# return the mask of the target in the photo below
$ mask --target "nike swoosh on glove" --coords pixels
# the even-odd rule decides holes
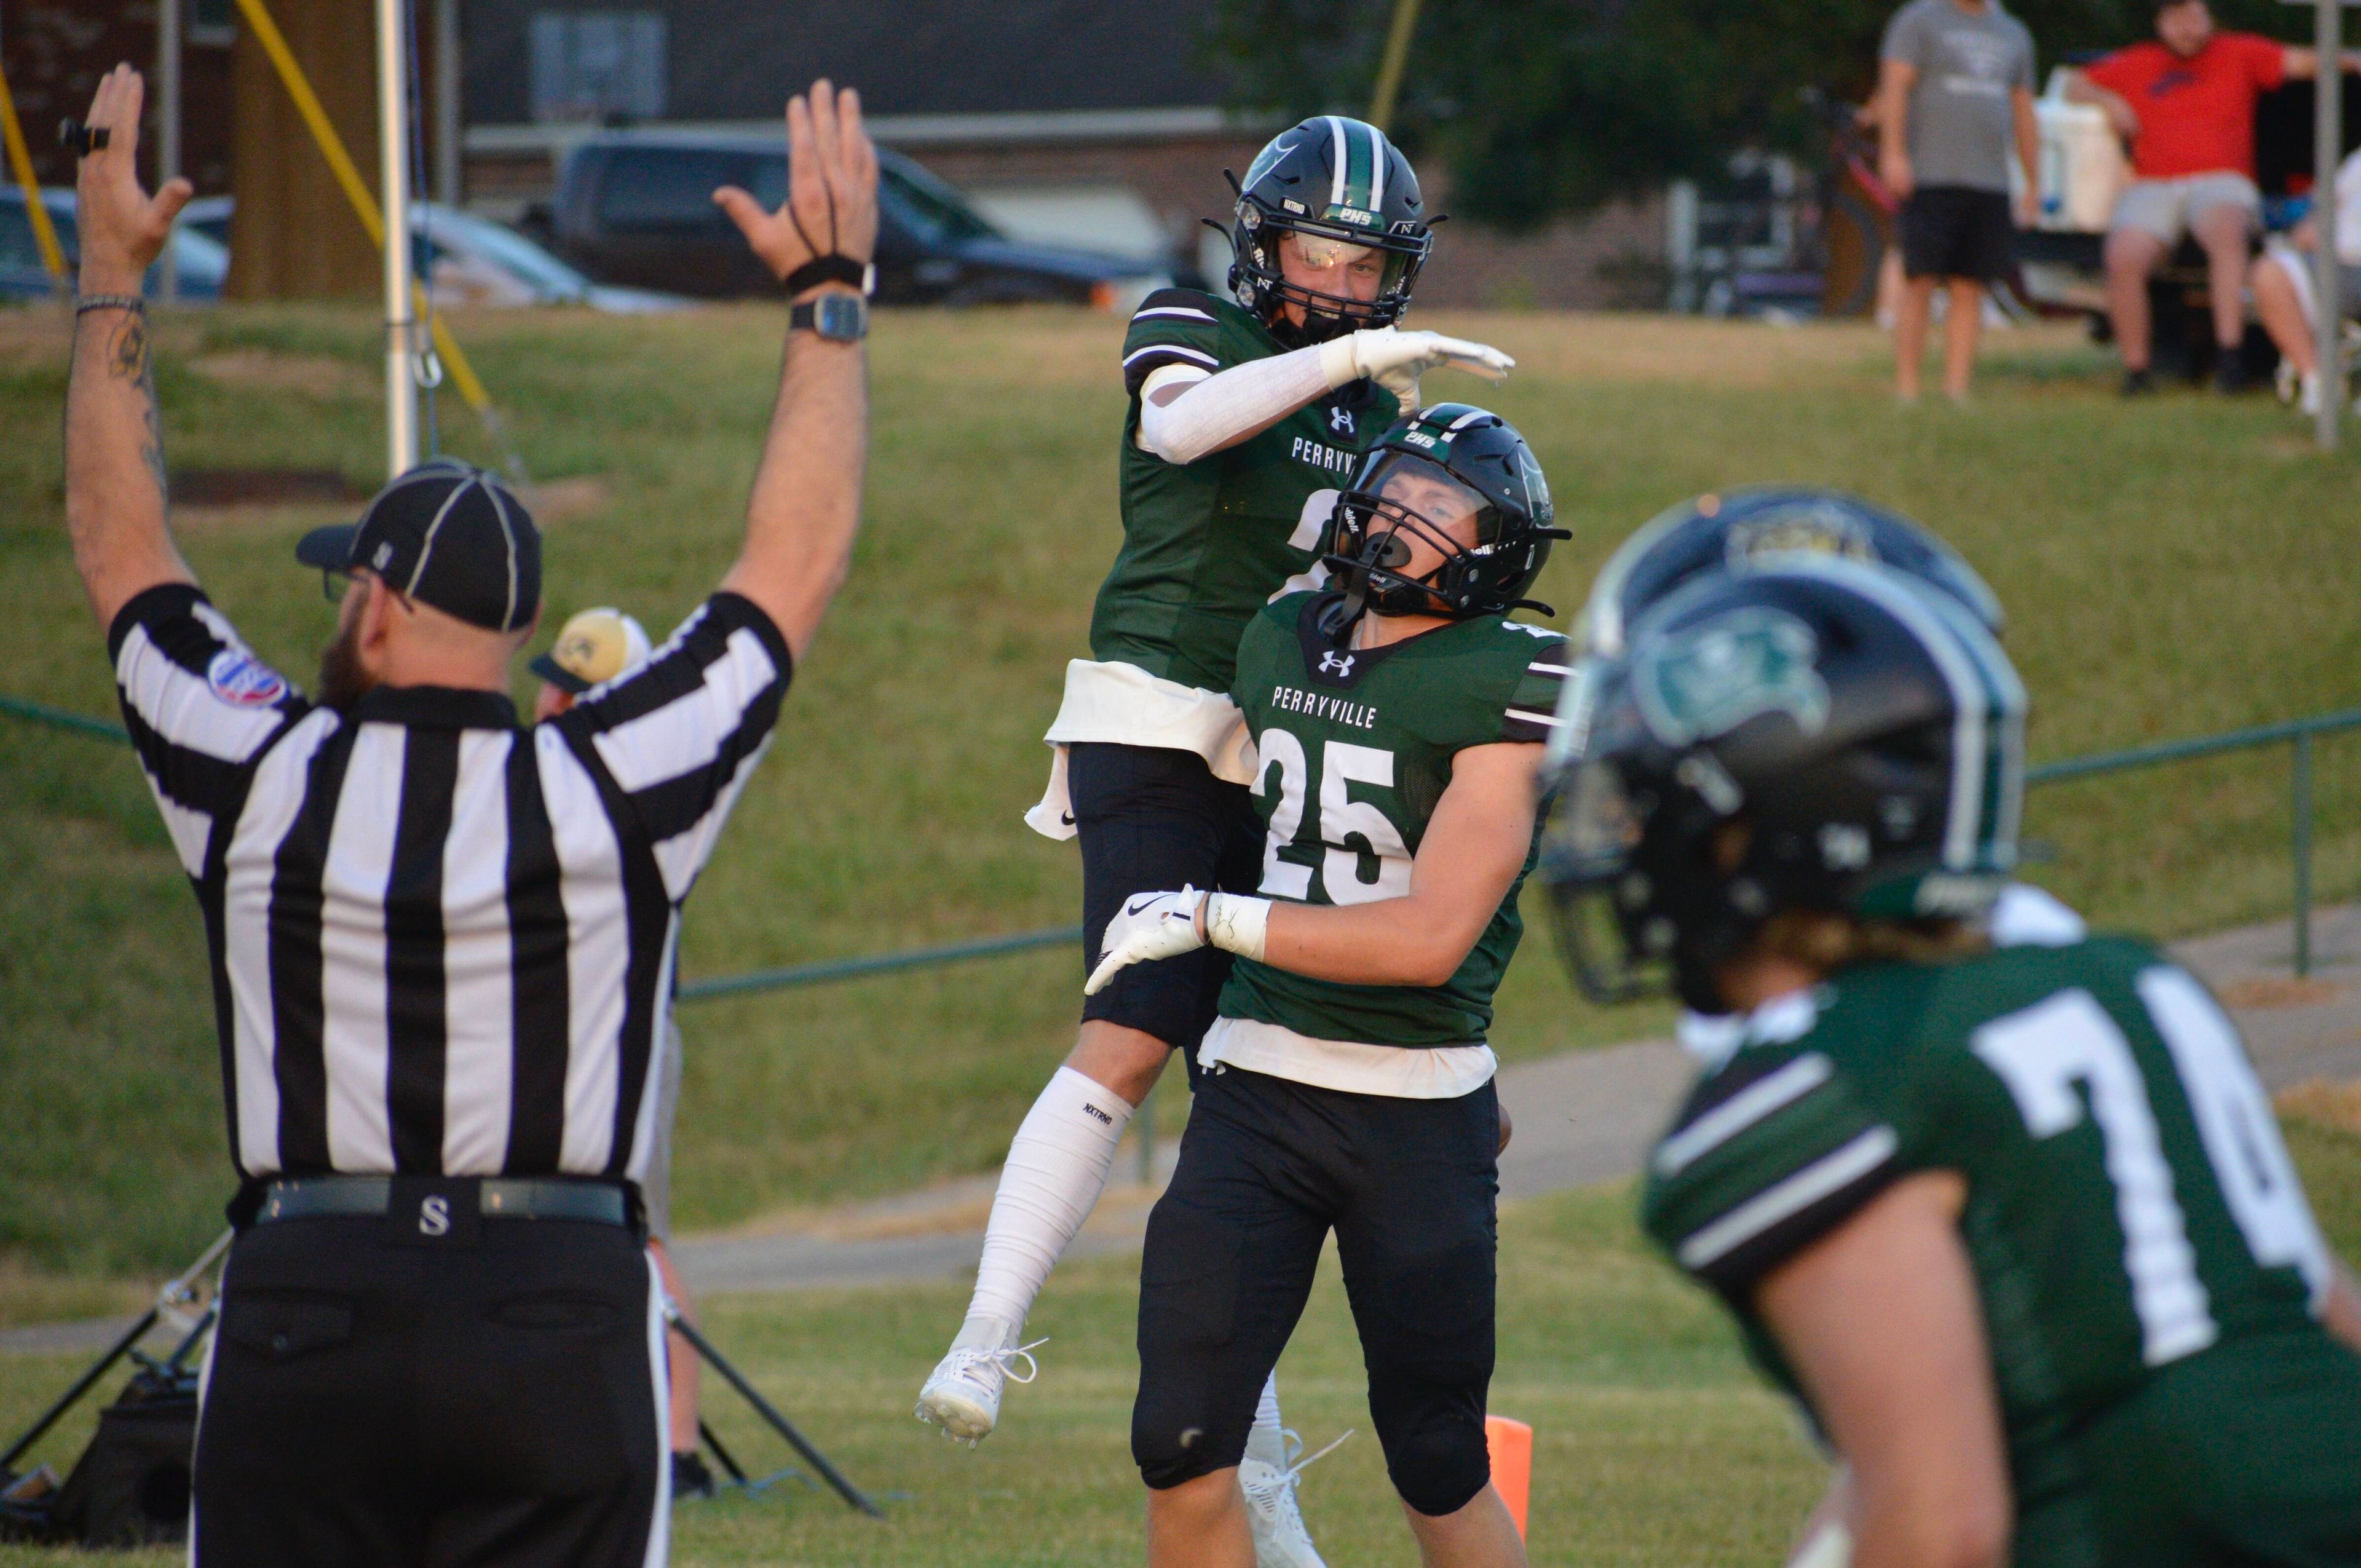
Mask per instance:
[[[1424,371],[1445,367],[1461,369],[1493,381],[1504,379],[1516,362],[1511,356],[1488,345],[1426,331],[1403,331],[1390,326],[1351,334],[1355,367],[1411,406],[1417,403],[1419,378]]]
[[[1127,899],[1106,927],[1102,946],[1103,959],[1087,981],[1085,995],[1094,995],[1111,982],[1116,973],[1129,965],[1186,954],[1205,945],[1196,931],[1196,915],[1205,895],[1185,884],[1180,891],[1135,894]]]

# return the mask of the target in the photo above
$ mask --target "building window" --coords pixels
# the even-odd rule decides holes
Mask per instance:
[[[530,38],[530,65],[533,118],[540,122],[661,118],[665,110],[665,23],[663,15],[652,12],[541,13],[533,16]]]

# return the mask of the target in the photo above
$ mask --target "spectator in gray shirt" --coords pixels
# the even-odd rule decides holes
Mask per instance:
[[[1899,224],[1906,285],[1896,319],[1897,394],[1905,402],[1916,400],[1934,294],[1938,284],[1949,285],[1944,390],[1956,401],[1967,396],[1977,345],[1984,291],[2013,269],[2016,221],[2030,226],[2037,197],[2038,131],[2033,104],[2034,49],[2028,30],[1993,0],[1910,0],[1889,22],[1881,49],[1880,91],[1881,178],[1903,203]],[[2013,218],[2008,169],[2012,135],[2025,171],[2025,192]]]

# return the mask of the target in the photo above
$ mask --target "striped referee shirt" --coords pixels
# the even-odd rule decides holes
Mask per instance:
[[[136,749],[205,917],[234,1163],[248,1178],[337,1172],[642,1178],[653,1139],[651,1064],[665,1025],[681,905],[768,740],[791,673],[789,650],[767,615],[742,596],[715,594],[631,676],[592,690],[556,720],[523,728],[504,695],[433,687],[378,688],[343,712],[310,703],[247,649],[227,620],[192,586],[150,588],[123,609],[109,635],[121,704]]]

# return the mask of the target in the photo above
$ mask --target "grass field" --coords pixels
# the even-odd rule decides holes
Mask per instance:
[[[973,1453],[950,1447],[909,1418],[910,1399],[965,1296],[957,1284],[709,1300],[703,1310],[714,1339],[860,1484],[898,1494],[882,1525],[852,1516],[831,1497],[795,1487],[686,1505],[675,1515],[675,1560],[692,1568],[762,1564],[893,1568],[1031,1568],[1138,1560],[1140,1502],[1126,1444],[1137,1364],[1132,1347],[1135,1261],[1109,1258],[1060,1271],[1036,1309],[1032,1328],[1052,1336],[1038,1384],[1011,1391],[1003,1431]],[[1628,1190],[1609,1187],[1512,1206],[1503,1214],[1499,1368],[1490,1406],[1536,1427],[1530,1541],[1535,1563],[1620,1568],[1699,1568],[1773,1563],[1823,1480],[1789,1410],[1751,1376],[1718,1309],[1678,1279],[1636,1236]],[[1306,1475],[1304,1511],[1332,1563],[1410,1565],[1417,1561],[1392,1502],[1367,1415],[1360,1364],[1332,1255],[1280,1371],[1288,1418],[1316,1446],[1350,1426],[1360,1433]],[[2296,1119],[2290,1138],[2325,1229],[2346,1258],[2361,1257],[2361,1135]],[[72,1362],[12,1358],[0,1365],[0,1431],[13,1430],[72,1374]],[[759,1476],[787,1462],[785,1450],[727,1390],[708,1392],[706,1409],[723,1439]],[[65,1554],[0,1547],[0,1568],[63,1567]],[[87,1416],[43,1451],[69,1460],[87,1437]],[[125,1562],[175,1562],[159,1552]]]
[[[2361,568],[2348,525],[2355,462],[2313,455],[2298,423],[2265,401],[2172,395],[2130,409],[2107,395],[2104,359],[2059,330],[1999,339],[1978,404],[1894,409],[1873,334],[1637,318],[1489,315],[1432,322],[1508,347],[1521,367],[1496,400],[1535,441],[1575,540],[1554,562],[1542,593],[1570,612],[1598,563],[1633,525],[1681,496],[1752,479],[1843,484],[1919,516],[1960,544],[2012,607],[2011,645],[2037,697],[2036,756],[2058,756],[2315,711],[2353,701]],[[868,523],[851,584],[791,699],[781,734],[691,907],[682,971],[693,977],[1071,921],[1075,857],[1020,828],[1048,759],[1038,741],[1115,542],[1115,321],[1081,313],[1026,312],[883,316],[874,347],[876,425]],[[166,1267],[202,1245],[225,1193],[217,1068],[197,919],[128,756],[100,743],[0,722],[0,1319],[44,1315],[108,1289],[76,1282]],[[1054,953],[691,1009],[677,1198],[684,1224],[705,1227],[988,1167],[1071,1030],[1074,958]],[[549,481],[549,612],[613,601],[669,625],[729,562],[776,367],[778,313],[747,307],[650,321],[527,313],[457,322],[537,478]],[[2108,918],[2185,932],[2278,911],[2285,886],[2283,762],[2249,757],[2072,788],[2038,801],[2029,826],[2058,852],[2041,877]],[[175,466],[333,466],[366,485],[379,461],[371,319],[358,311],[225,309],[161,323],[160,378]],[[10,313],[0,332],[0,691],[103,714],[111,692],[61,536],[57,435],[65,339],[49,316]],[[201,575],[265,655],[307,675],[332,614],[286,557],[291,538],[332,511],[183,514],[179,532]],[[1645,1031],[1661,1014],[1599,1014],[1575,1005],[1538,939],[1506,984],[1496,1043],[1512,1058]],[[2348,892],[2361,869],[2361,767],[2334,744],[2322,753],[2322,889]],[[446,399],[445,433],[462,455],[492,455],[472,421]],[[1438,375],[1430,394],[1474,389]]]

